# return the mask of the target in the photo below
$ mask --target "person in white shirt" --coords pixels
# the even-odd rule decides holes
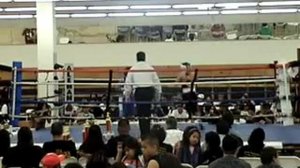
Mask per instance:
[[[137,63],[131,67],[126,77],[124,89],[125,89],[125,101],[130,101],[133,96],[136,103],[137,102],[136,106],[137,116],[140,117],[151,117],[151,101],[156,101],[156,102],[160,100],[161,88],[160,81],[158,76],[153,67],[146,62],[146,56],[144,52],[137,52]],[[150,120],[144,118],[139,120],[139,124],[141,133],[141,136],[150,132]]]
[[[5,123],[8,119],[8,108],[7,104],[4,103],[0,103],[0,111],[1,109],[0,114],[0,124],[1,124]]]
[[[164,143],[169,144],[171,144],[174,148],[176,143],[181,141],[182,139],[183,133],[184,132],[178,129],[177,128],[177,122],[176,118],[172,117],[169,117],[166,121],[166,127],[167,125],[166,133],[166,137],[164,141]]]
[[[172,116],[176,118],[188,118],[189,116],[189,115],[185,109],[184,109],[182,105],[178,105],[177,108],[172,111],[169,115],[170,116]]]

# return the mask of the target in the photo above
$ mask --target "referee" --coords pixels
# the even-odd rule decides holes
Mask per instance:
[[[137,62],[134,66],[131,67],[127,75],[125,82],[125,98],[127,102],[131,100],[132,96],[137,103],[136,105],[137,117],[151,117],[151,101],[156,101],[156,102],[160,101],[161,87],[159,78],[153,67],[146,62],[146,56],[144,52],[138,52],[136,56]],[[150,132],[150,119],[142,118],[139,121],[140,132],[142,136]]]

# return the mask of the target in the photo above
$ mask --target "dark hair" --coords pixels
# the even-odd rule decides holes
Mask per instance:
[[[130,124],[128,119],[125,119],[123,118],[119,120],[118,123],[118,127],[120,127],[129,126]]]
[[[225,112],[222,116],[222,120],[228,123],[229,127],[230,129],[233,124],[234,122],[234,117],[232,113],[230,112]]]
[[[50,108],[50,107],[46,102],[38,102],[36,109],[37,110],[42,110],[45,105],[46,108]]]
[[[110,167],[110,165],[106,156],[105,155],[104,151],[97,151],[96,153],[92,154],[92,155],[88,161],[86,167],[87,168],[95,168],[97,167],[106,168]]]
[[[190,144],[190,143],[189,139],[192,134],[196,132],[199,133],[200,137],[201,135],[201,134],[199,130],[196,126],[188,126],[185,130],[183,134],[182,142],[183,146],[184,146],[188,147]],[[200,146],[200,141],[198,142],[199,144]]]
[[[65,166],[63,167],[65,168],[84,168],[78,163],[69,163]]]
[[[103,141],[102,134],[100,127],[97,125],[92,125],[89,129],[88,133],[88,137],[87,138],[83,143],[81,147],[81,149],[83,152],[92,154],[98,151],[103,150],[104,150],[105,146]]]
[[[157,137],[150,134],[144,136],[143,135],[142,140],[150,145],[153,145],[159,147],[159,141]]]
[[[146,61],[146,54],[143,52],[141,51],[136,54],[137,58],[137,61],[140,62]]]
[[[133,149],[135,152],[135,159],[138,160],[138,156],[142,154],[141,147],[141,146],[137,139],[133,138],[134,137],[130,137],[126,139],[124,143],[124,146],[130,149]]]
[[[238,140],[233,136],[229,134],[225,136],[222,142],[222,146],[224,153],[229,154],[234,154],[238,148]]]
[[[127,168],[125,164],[121,162],[117,162],[115,163],[110,167],[113,168]]]
[[[220,120],[216,125],[216,130],[218,134],[222,134],[225,135],[229,133],[230,128],[229,124],[225,121],[224,120]]]
[[[19,131],[18,132],[18,146],[32,146],[33,144],[33,138],[32,133],[29,127],[21,127]]]
[[[164,141],[166,137],[166,132],[164,128],[157,124],[155,126],[154,124],[150,131],[150,134],[157,137],[159,141],[159,142],[161,145]]]
[[[63,124],[60,122],[56,122],[52,124],[51,127],[51,134],[54,136],[59,136],[63,134]]]
[[[220,145],[220,139],[219,135],[215,132],[212,131],[205,134],[205,140],[208,146],[207,145],[208,149],[208,150],[215,151],[213,150],[219,149]]]
[[[267,23],[262,23],[263,28],[264,27],[268,25]]]
[[[3,157],[8,150],[10,146],[10,136],[9,132],[4,129],[1,129],[0,132],[0,141],[1,139],[0,148],[0,157]]]
[[[249,137],[248,142],[248,144],[251,148],[258,149],[254,151],[259,152],[263,149],[264,146],[265,134],[265,133],[263,129],[261,128],[257,128],[255,129],[254,129]]]
[[[166,121],[166,123],[167,129],[177,129],[177,121],[175,117],[168,117]]]
[[[279,157],[277,156],[277,152],[275,148],[271,147],[266,147],[262,150],[260,158],[261,159],[261,163],[264,165],[268,165],[272,163],[275,160],[273,159]]]

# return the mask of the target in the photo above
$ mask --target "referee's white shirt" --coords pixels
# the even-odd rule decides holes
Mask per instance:
[[[153,87],[155,88],[156,95],[161,93],[161,87],[159,78],[153,67],[145,62],[138,62],[133,66],[132,66],[130,70],[127,75],[125,82],[125,94],[126,98],[130,97],[130,96],[134,91],[136,88]],[[136,70],[149,70],[149,72],[130,72],[130,71],[134,71]]]

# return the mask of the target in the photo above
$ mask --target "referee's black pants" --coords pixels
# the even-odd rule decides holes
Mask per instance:
[[[151,101],[153,101],[155,93],[155,91],[154,87],[141,87],[135,89],[134,98],[135,96],[136,106],[137,115],[138,117],[142,117],[144,118],[139,119],[139,123],[140,131],[141,135],[145,135],[149,133],[150,131],[150,127],[151,121],[152,120],[143,117],[149,117],[151,116]],[[142,103],[145,102],[147,103]]]

